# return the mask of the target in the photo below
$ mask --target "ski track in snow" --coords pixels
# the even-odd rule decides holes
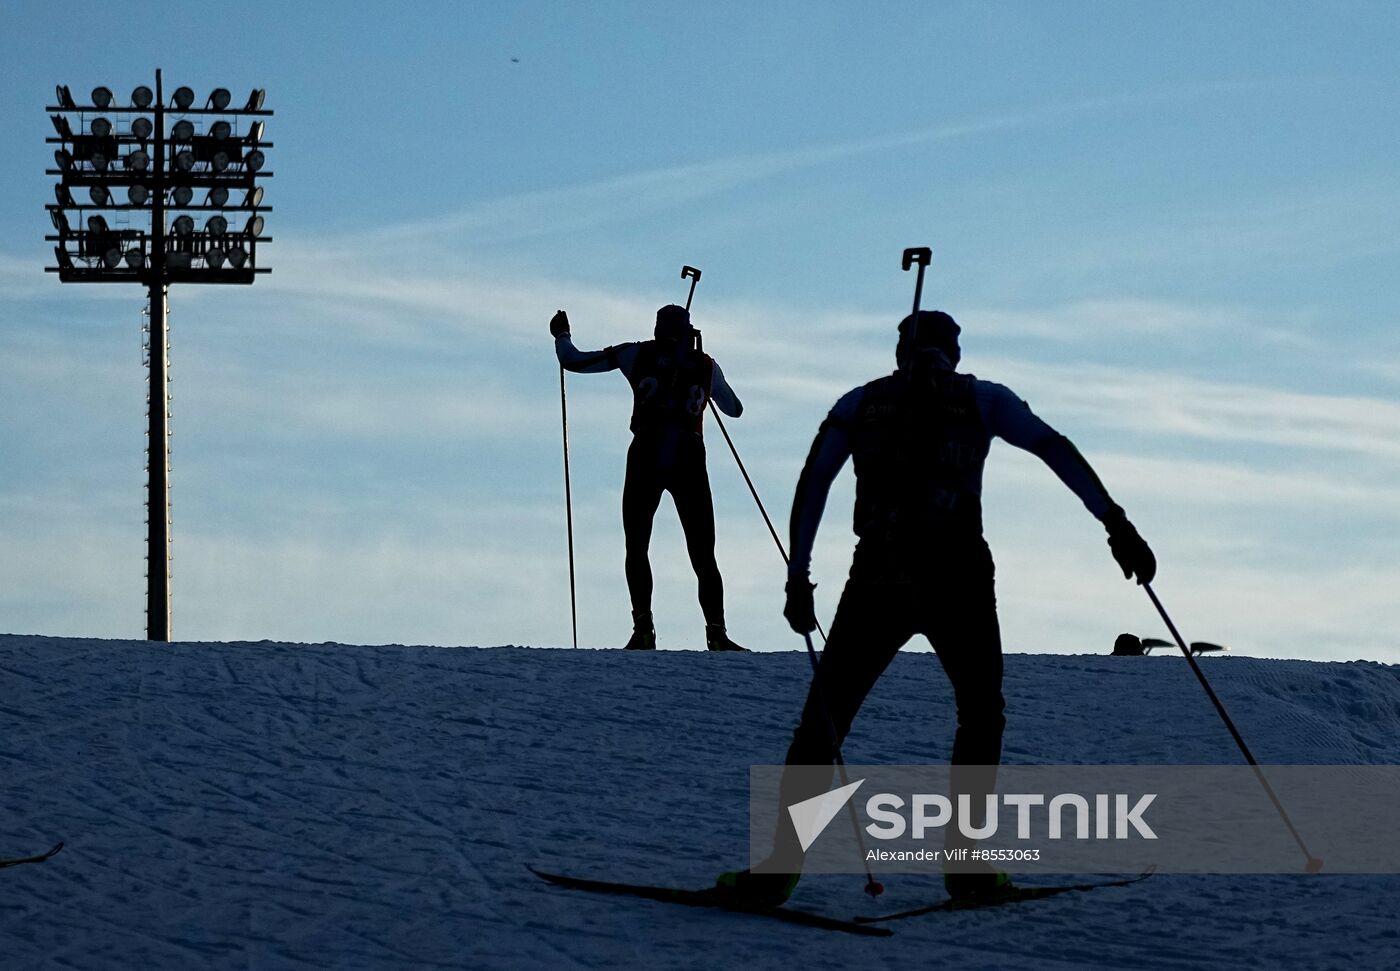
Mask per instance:
[[[1141,884],[1025,905],[900,921],[893,939],[855,938],[730,914],[570,892],[537,881],[522,864],[617,879],[702,886],[747,855],[747,766],[780,761],[810,673],[805,653],[751,655],[246,643],[171,644],[0,635],[0,856],[36,853],[62,838],[68,845],[52,862],[0,871],[0,920],[7,968],[309,968],[884,967],[932,964],[952,968],[1380,968],[1400,966],[1396,876],[1157,876]],[[1229,763],[1241,758],[1204,694],[1179,657],[1007,656],[1007,763]],[[1400,669],[1376,664],[1212,658],[1202,662],[1261,763],[1400,764]],[[945,759],[953,731],[950,692],[932,654],[903,653],[871,695],[845,751],[849,762],[910,763]],[[792,905],[841,917],[865,911],[860,876],[808,876]],[[942,891],[931,877],[893,875],[879,907],[888,911],[938,900]]]

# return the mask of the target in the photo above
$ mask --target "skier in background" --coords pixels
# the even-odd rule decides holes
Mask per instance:
[[[658,309],[653,340],[625,343],[590,352],[579,351],[572,343],[568,315],[560,309],[549,322],[559,362],[566,370],[590,374],[620,369],[633,389],[632,443],[628,451],[622,506],[626,553],[625,570],[632,607],[633,631],[625,650],[655,650],[656,643],[651,604],[653,584],[648,552],[653,522],[663,491],[671,493],[685,537],[689,558],[697,576],[699,600],[706,625],[706,647],[712,651],[744,651],[726,635],[722,579],[715,557],[715,523],[702,434],[705,407],[711,399],[727,416],[740,417],[743,405],[726,382],[718,363],[697,348],[688,310],[675,304]]]
[[[837,750],[867,694],[903,644],[917,633],[928,637],[954,690],[957,724],[951,755],[953,792],[971,794],[974,808],[993,790],[1004,728],[1003,665],[995,598],[993,560],[983,535],[981,492],[983,468],[994,435],[1041,458],[1106,527],[1110,550],[1127,577],[1150,583],[1157,567],[1152,552],[1073,444],[1036,416],[1010,388],[955,371],[960,358],[959,327],[947,313],[925,310],[900,322],[896,371],[843,395],[821,425],[797,484],[790,527],[791,556],[784,614],[794,631],[807,635],[817,627],[809,569],[814,540],[832,482],[847,459],[853,457],[856,477],[854,530],[858,537],[848,580],[786,759],[773,854],[754,869],[722,874],[717,886],[747,904],[776,905],[787,899],[796,884],[804,854],[784,808],[827,790]],[[945,889],[954,898],[991,894],[1011,886],[1008,876],[982,863],[980,872],[945,872]],[[952,822],[945,831],[948,847],[971,845]]]

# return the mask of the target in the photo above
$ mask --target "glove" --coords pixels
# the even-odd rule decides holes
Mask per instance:
[[[815,615],[814,598],[813,593],[816,586],[806,577],[789,577],[786,586],[786,599],[784,614],[791,627],[796,633],[806,635],[816,629],[817,623]]]
[[[1105,517],[1103,521],[1108,533],[1108,544],[1113,556],[1123,571],[1126,579],[1136,575],[1139,585],[1151,582],[1155,576],[1156,560],[1149,546],[1128,519],[1120,507],[1115,506]]]
[[[570,334],[570,324],[565,310],[559,310],[551,319],[549,326],[551,334],[556,338],[562,335]]]

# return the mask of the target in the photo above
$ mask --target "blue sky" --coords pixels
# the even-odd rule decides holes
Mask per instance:
[[[1158,592],[1185,634],[1258,655],[1400,661],[1393,606],[1400,583],[1400,278],[1399,14],[1391,3],[451,4],[246,3],[218,30],[187,4],[139,3],[140,24],[108,5],[9,2],[0,13],[0,170],[0,502],[0,629],[133,638],[144,634],[144,401],[139,288],[64,286],[45,273],[52,88],[131,90],[162,67],[167,85],[268,89],[270,274],[251,288],[175,287],[171,302],[175,638],[557,645],[570,641],[557,378],[546,321],[564,306],[583,348],[647,336],[656,306],[685,298],[680,265],[702,267],[694,318],[748,410],[728,426],[775,521],[785,524],[797,473],[822,415],[839,394],[892,368],[894,327],[913,294],[898,257],[911,244],[934,249],[925,300],[963,323],[964,369],[1010,385],[1081,448],[1159,554]],[[1106,652],[1119,631],[1165,635],[1145,596],[1116,572],[1099,527],[1038,461],[999,444],[989,460],[985,500],[1008,650]],[[581,643],[617,646],[629,632],[619,505],[629,394],[618,374],[569,378]],[[757,649],[801,648],[781,619],[782,565],[716,428],[707,435],[732,636]],[[652,540],[661,646],[699,647],[703,629],[679,529],[667,500]],[[850,559],[848,471],[829,505],[814,564],[819,609],[829,618]]]

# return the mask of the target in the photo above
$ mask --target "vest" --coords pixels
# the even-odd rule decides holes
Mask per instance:
[[[701,435],[704,412],[709,400],[713,373],[713,360],[706,354],[688,348],[678,354],[679,349],[668,343],[653,340],[640,343],[636,360],[628,379],[633,389],[634,403],[630,428],[635,435],[672,428],[681,428]]]
[[[975,400],[975,376],[942,370],[915,377],[901,371],[867,384],[850,433],[857,484],[853,529],[860,538],[902,546],[940,540],[980,539],[982,532],[980,472],[991,445]]]

